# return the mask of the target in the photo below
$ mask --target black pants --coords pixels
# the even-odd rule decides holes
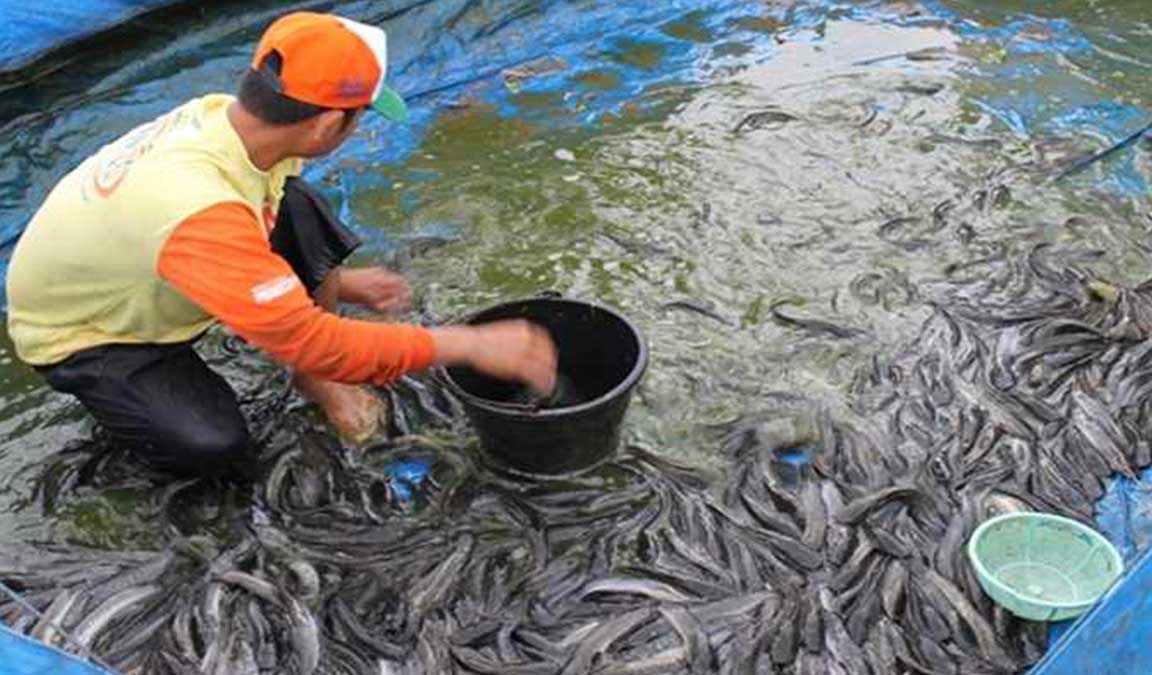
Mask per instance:
[[[107,344],[83,350],[59,363],[38,369],[53,389],[75,395],[114,441],[120,443],[156,468],[179,475],[219,475],[245,478],[253,474],[255,453],[233,389],[220,375],[209,369],[189,342],[166,345]],[[301,179],[288,180],[276,224],[271,235],[272,249],[287,260],[310,293],[316,290],[332,270],[339,266],[360,242],[334,215],[322,196]]]

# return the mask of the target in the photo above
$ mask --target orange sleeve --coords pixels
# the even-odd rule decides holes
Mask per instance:
[[[386,383],[410,371],[428,368],[434,360],[434,343],[429,330],[416,326],[387,324],[346,319],[323,310],[312,300],[287,262],[273,251],[255,214],[244,203],[219,203],[181,221],[163,244],[156,267],[160,277],[249,343],[270,353],[276,360],[307,374],[332,381]]]

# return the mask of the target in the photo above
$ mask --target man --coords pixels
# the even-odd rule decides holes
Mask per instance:
[[[329,154],[351,135],[362,112],[370,108],[396,121],[407,118],[403,100],[384,84],[387,38],[381,29],[330,15],[297,12],[277,20],[264,34],[236,97],[215,94],[190,101],[101,149],[60,181],[28,225],[12,256],[7,279],[10,333],[20,358],[38,369],[54,389],[75,395],[112,437],[161,470],[182,474],[226,474],[251,470],[250,439],[231,387],[199,359],[191,344],[216,321],[295,371],[298,388],[319,405],[342,435],[360,438],[372,432],[380,400],[357,383],[385,384],[405,373],[440,364],[466,364],[493,376],[521,381],[546,394],[555,379],[555,349],[545,331],[524,321],[510,321],[475,327],[426,328],[343,319],[333,312],[341,300],[386,311],[406,302],[409,287],[403,279],[380,268],[349,270],[339,266],[359,242],[333,216],[322,198],[297,177],[302,159]]]

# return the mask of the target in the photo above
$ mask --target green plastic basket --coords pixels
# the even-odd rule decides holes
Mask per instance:
[[[981,586],[992,599],[1017,616],[1034,621],[1057,621],[1069,619],[1082,613],[1101,597],[1123,572],[1123,562],[1116,548],[1097,532],[1073,520],[1048,514],[1022,512],[1002,515],[991,519],[980,525],[969,540],[967,552]]]

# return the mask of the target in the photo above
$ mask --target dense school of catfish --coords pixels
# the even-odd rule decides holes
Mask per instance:
[[[614,461],[588,474],[565,480],[516,481],[479,461],[459,407],[431,378],[407,378],[390,389],[393,439],[366,452],[346,451],[321,434],[298,431],[282,419],[282,396],[267,396],[251,413],[267,432],[263,477],[249,488],[176,481],[156,485],[152,513],[168,544],[159,551],[109,551],[52,543],[33,559],[3,559],[0,578],[24,597],[0,604],[0,618],[16,629],[75,653],[89,654],[121,673],[249,675],[259,673],[481,673],[493,675],[723,673],[866,674],[1020,673],[1044,653],[1048,626],[1019,620],[991,602],[978,586],[963,549],[969,536],[985,518],[1021,509],[1057,513],[1089,523],[1110,475],[1130,474],[1152,462],[1146,430],[1152,421],[1152,288],[1120,288],[1093,279],[1084,254],[1042,244],[1020,254],[1003,253],[948,269],[918,338],[889,358],[873,357],[841,400],[811,400],[801,392],[783,392],[757,402],[759,409],[710,430],[725,470],[706,472],[670,463],[654,448],[624,447]],[[115,469],[116,454],[66,453],[44,473],[37,495],[46,508]],[[830,321],[788,316],[787,328],[832,340],[867,339]],[[219,503],[211,529],[187,523],[206,493]],[[433,465],[427,477],[404,467]]]

